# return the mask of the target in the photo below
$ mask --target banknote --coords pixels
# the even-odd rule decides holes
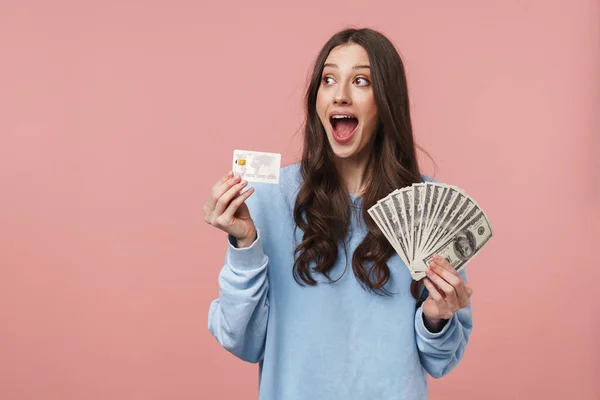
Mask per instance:
[[[232,170],[235,175],[239,175],[243,179],[249,182],[256,182],[277,184],[279,183],[281,163],[281,154],[264,152],[241,150],[234,150],[233,159],[233,165]]]
[[[440,230],[448,211],[457,199],[460,193],[457,187],[447,186],[445,194],[440,203],[437,214],[433,216],[428,235],[424,248],[430,248],[427,246],[432,245]]]
[[[367,210],[379,228],[385,236],[401,259],[408,266],[408,261],[406,258],[404,250],[397,244],[389,230],[384,221],[385,218],[381,219],[380,215],[383,215],[380,205],[376,205]]]
[[[409,254],[409,241],[408,234],[407,219],[404,211],[402,195],[401,195],[399,190],[396,190],[389,195],[392,201],[396,216],[399,222],[399,229],[397,240],[402,243],[405,250],[407,259]]]
[[[391,200],[390,196],[385,198],[378,201],[379,206],[378,209],[382,214],[383,220],[387,230],[390,234],[390,241],[394,244],[399,245],[398,235],[399,225],[399,220],[393,209],[393,204],[391,204]]]
[[[441,223],[439,223],[437,232],[434,233],[435,236],[432,238],[432,242],[439,243],[445,235],[450,231],[450,223],[461,208],[462,205],[466,203],[468,199],[464,196],[460,195],[460,192],[457,192],[456,197],[453,203],[449,206],[444,215],[441,219]],[[426,251],[429,249],[425,246],[424,251]]]
[[[386,218],[379,204],[377,204],[370,208],[368,212],[377,224],[382,232],[386,237],[391,244],[395,246],[395,241],[392,234],[389,229],[389,223],[386,223]]]
[[[422,218],[420,232],[417,246],[421,250],[423,242],[423,238],[426,238],[426,232],[427,224],[431,209],[432,200],[434,192],[433,188],[436,187],[429,183],[425,183],[424,187],[423,204]]]
[[[452,185],[434,182],[414,183],[410,186],[395,190],[372,206],[368,212],[391,245],[405,263],[413,279],[420,280],[425,276],[425,271],[432,260],[433,255],[439,254],[458,270],[462,268],[489,240],[493,235],[491,226],[487,217],[477,202],[462,189]]]
[[[445,242],[433,251],[426,257],[421,260],[428,265],[433,261],[433,255],[438,254],[441,256],[458,271],[464,268],[467,264],[480,250],[489,240],[493,235],[489,222],[484,212],[480,212],[473,218],[469,224],[459,231],[450,239]]]
[[[438,213],[439,207],[447,189],[445,185],[441,184],[434,184],[436,185],[430,183],[433,193],[431,201],[430,210],[428,214],[428,218],[425,229],[424,234],[425,238],[421,241],[423,247],[429,236],[431,228],[431,224],[434,219],[433,217]]]
[[[412,264],[413,259],[410,257],[413,253],[413,249],[415,245],[413,241],[413,215],[412,211],[413,205],[413,194],[412,187],[401,189],[399,193],[401,195],[402,201],[403,211],[406,218],[406,239],[408,243],[409,253],[409,259]]]
[[[413,236],[412,240],[414,244],[411,257],[412,260],[416,260],[420,254],[419,249],[420,234],[423,214],[424,194],[425,185],[421,183],[416,184],[412,185],[413,191],[413,205],[412,209],[413,217]]]
[[[476,205],[474,201],[469,197],[465,198],[460,207],[454,214],[449,223],[443,228],[442,233],[437,242],[444,242],[449,239],[452,234],[462,228],[461,224],[464,224],[470,221],[480,210]],[[422,251],[426,252],[431,249],[425,249]]]
[[[403,257],[403,260],[409,260],[408,251],[402,238],[400,222],[400,219],[397,214],[391,196],[389,196],[379,201],[380,208],[382,211],[385,218],[384,218],[389,228],[389,232],[391,233],[391,241],[397,245],[399,249],[398,253]]]

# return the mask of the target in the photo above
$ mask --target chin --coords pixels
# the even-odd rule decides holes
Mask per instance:
[[[352,158],[357,154],[356,149],[349,149],[347,148],[341,149],[334,147],[332,147],[333,152],[336,157],[342,159],[350,159]]]
[[[337,142],[332,138],[328,137],[328,141],[334,155],[339,158],[347,158],[351,157],[356,153],[356,149],[354,145],[349,143],[343,144]]]

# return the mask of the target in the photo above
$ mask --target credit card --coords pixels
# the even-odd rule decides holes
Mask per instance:
[[[256,182],[278,184],[279,182],[281,162],[281,154],[277,153],[273,153],[243,150],[234,150],[232,171],[235,175],[239,175],[243,179],[249,182]]]

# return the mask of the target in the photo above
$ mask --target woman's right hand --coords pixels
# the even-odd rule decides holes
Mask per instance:
[[[203,209],[205,216],[205,221],[211,225],[224,231],[237,239],[237,247],[248,247],[256,240],[256,229],[245,201],[254,191],[253,187],[240,194],[241,190],[247,185],[247,181],[241,181],[240,177],[235,175],[230,171],[213,186],[211,193]]]

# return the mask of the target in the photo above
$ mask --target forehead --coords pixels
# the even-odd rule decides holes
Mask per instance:
[[[337,64],[340,68],[345,64],[351,66],[357,64],[369,65],[369,58],[365,49],[360,45],[353,43],[350,43],[338,46],[331,50],[326,60],[326,63],[332,63]]]

